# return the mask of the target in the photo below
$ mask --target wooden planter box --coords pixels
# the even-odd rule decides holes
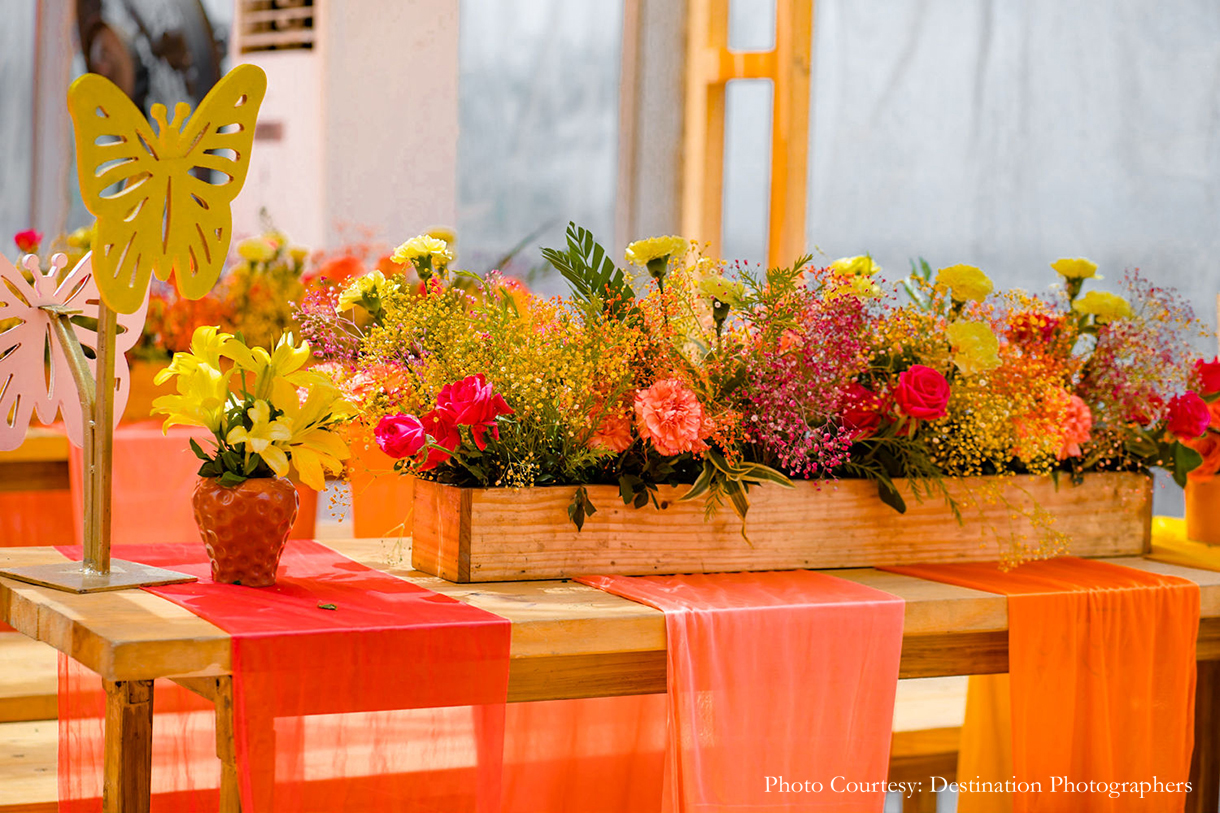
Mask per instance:
[[[907,496],[908,511],[902,516],[879,500],[873,482],[851,480],[827,483],[798,482],[795,491],[768,484],[752,490],[745,540],[740,521],[727,506],[705,522],[703,500],[675,502],[687,489],[662,487],[660,509],[651,505],[639,510],[624,505],[615,486],[588,487],[597,511],[578,533],[566,514],[575,487],[516,489],[465,489],[423,481],[415,482],[412,557],[414,568],[458,583],[564,578],[596,574],[658,574],[878,566],[933,562],[985,561],[1000,558],[1000,540],[1036,543],[1038,537],[1026,516],[1035,503],[1055,516],[1053,527],[1069,537],[1069,553],[1080,556],[1138,555],[1150,549],[1152,481],[1149,476],[1126,473],[1087,474],[1079,487],[1062,477],[1059,487],[1048,477],[963,478],[950,481],[950,490],[962,505],[964,523],[959,525],[942,499],[915,500],[904,481],[897,482]]]

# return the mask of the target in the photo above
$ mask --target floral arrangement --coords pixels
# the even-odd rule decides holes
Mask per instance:
[[[891,292],[882,287],[876,262],[864,255],[816,267],[807,256],[786,269],[759,270],[711,259],[677,236],[633,242],[620,269],[588,232],[571,224],[565,248],[542,251],[572,289],[568,296],[543,300],[493,272],[484,277],[453,270],[443,242],[414,237],[396,251],[423,283],[377,271],[352,280],[303,325],[322,340],[327,371],[344,387],[379,444],[405,474],[456,485],[486,487],[578,485],[568,513],[578,528],[596,509],[583,485],[614,484],[627,505],[646,506],[662,484],[689,486],[683,499],[703,498],[710,513],[725,504],[744,518],[752,486],[801,479],[870,478],[883,501],[904,512],[906,497],[896,481],[906,477],[917,499],[948,495],[946,477],[1027,473],[1077,478],[1089,471],[1141,471],[1161,465],[1180,481],[1204,459],[1198,448],[1211,418],[1199,390],[1217,389],[1214,368],[1196,365],[1190,332],[1199,328],[1184,300],[1131,272],[1122,281],[1126,296],[1085,287],[1100,277],[1088,259],[1064,259],[1051,264],[1060,281],[1045,294],[996,290],[981,269],[958,264],[935,271],[923,261]],[[1049,529],[1044,540],[1017,556],[1040,555],[1059,544]]]
[[[1201,455],[1201,462],[1198,467],[1189,472],[1188,479],[1198,482],[1210,482],[1220,471],[1220,358],[1215,358],[1209,362],[1201,359],[1196,362],[1196,376],[1202,396],[1208,410],[1208,428],[1199,438],[1185,440],[1186,445]],[[1193,422],[1202,420],[1202,415],[1197,402],[1192,401],[1189,406],[1189,411],[1182,412]],[[1186,429],[1193,429],[1195,423],[1191,423]]]
[[[271,351],[247,343],[210,325],[195,329],[188,352],[176,352],[170,364],[156,376],[157,384],[173,379],[178,393],[157,398],[153,411],[167,416],[163,427],[180,424],[204,427],[213,434],[213,450],[206,451],[192,439],[192,449],[202,462],[199,476],[216,478],[221,486],[235,486],[248,479],[288,475],[291,466],[304,484],[320,492],[325,486],[325,472],[339,474],[349,451],[337,431],[351,415],[351,407],[327,375],[303,368],[311,354],[308,343],[295,344],[291,332],[281,336]]]
[[[309,254],[307,249],[294,245],[281,233],[269,227],[263,234],[241,240],[236,246],[236,258],[226,269],[219,284],[205,297],[194,301],[180,297],[170,284],[153,281],[143,335],[134,352],[143,357],[156,360],[168,358],[172,353],[187,350],[197,327],[210,324],[241,337],[252,346],[270,347],[285,330],[299,329],[294,320],[294,305],[305,293],[304,275]]]

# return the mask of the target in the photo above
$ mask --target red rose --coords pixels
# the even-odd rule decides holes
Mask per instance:
[[[435,444],[449,451],[443,451],[439,449],[430,449],[423,464],[417,468],[421,471],[429,470],[447,461],[451,458],[450,452],[457,450],[461,443],[461,439],[457,426],[446,413],[434,409],[422,416],[420,420],[428,434],[432,437]]]
[[[853,440],[863,439],[872,435],[880,426],[884,409],[884,403],[878,395],[860,384],[853,381],[843,394],[840,422],[843,427],[851,432]]]
[[[18,233],[14,235],[14,240],[19,250],[25,254],[36,253],[43,239],[43,234],[33,229],[29,229]]]
[[[453,424],[459,426],[469,426],[475,443],[479,450],[486,449],[486,433],[490,431],[494,439],[499,439],[497,416],[514,413],[500,394],[495,393],[492,385],[488,384],[482,374],[478,374],[444,386],[437,398],[437,411],[444,413]]]
[[[428,434],[422,422],[416,416],[401,414],[382,417],[374,431],[374,437],[381,450],[391,457],[398,459],[415,456],[428,443]]]
[[[1220,357],[1210,362],[1200,359],[1196,361],[1195,368],[1201,383],[1201,391],[1205,396],[1220,392]]]
[[[1169,402],[1168,410],[1167,429],[1181,440],[1196,439],[1203,435],[1211,421],[1211,415],[1207,403],[1194,391],[1189,391],[1176,397]]]
[[[923,365],[913,365],[910,369],[900,374],[894,397],[901,410],[909,417],[922,420],[937,420],[945,415],[950,395],[950,386],[945,377],[933,369]]]

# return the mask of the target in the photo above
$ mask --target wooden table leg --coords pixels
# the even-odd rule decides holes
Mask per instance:
[[[1198,661],[1195,713],[1195,727],[1194,746],[1190,774],[1191,792],[1188,796],[1185,808],[1186,813],[1215,813],[1220,807],[1220,661]]]
[[[232,678],[227,676],[216,679],[217,686],[215,698],[216,728],[216,753],[222,765],[219,812],[224,813],[241,813],[241,803],[236,762],[234,734],[232,687]]]
[[[149,813],[151,797],[152,730],[153,710],[153,680],[140,681],[104,681],[106,696],[103,802],[103,813]]]

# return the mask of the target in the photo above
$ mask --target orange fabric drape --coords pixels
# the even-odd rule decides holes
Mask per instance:
[[[1068,557],[1025,564],[1011,572],[1001,572],[995,563],[928,565],[886,568],[895,572],[1008,596],[1010,688],[1013,768],[1016,782],[1040,783],[1011,797],[1016,813],[1072,813],[1181,810],[1191,762],[1196,668],[1195,648],[1199,619],[1199,590],[1193,582],[1099,561]],[[958,776],[959,783],[974,780],[973,776]]]
[[[194,519],[191,501],[200,462],[188,446],[193,438],[206,450],[210,450],[208,430],[198,427],[173,426],[164,434],[158,421],[145,421],[139,423],[123,424],[115,429],[113,458],[112,535],[117,544],[198,544],[200,537]],[[83,502],[82,451],[73,446],[69,456],[76,545],[83,542]],[[314,537],[317,493],[298,485],[302,508],[291,534],[292,539],[308,539]]]
[[[1011,712],[1010,707],[1010,682],[1008,674],[972,675],[968,683],[965,713],[958,754],[957,777],[985,783],[1004,783],[1013,777]],[[959,795],[956,813],[1013,813],[1012,794],[1005,793],[970,793]]]
[[[661,813],[666,740],[666,695],[650,695],[516,703],[508,705],[505,732],[502,813]]]
[[[577,580],[665,611],[668,658],[668,731],[662,810],[671,813],[836,811],[863,813],[883,810],[905,603],[895,596],[846,580],[810,571],[642,577],[606,576],[584,577]]]

